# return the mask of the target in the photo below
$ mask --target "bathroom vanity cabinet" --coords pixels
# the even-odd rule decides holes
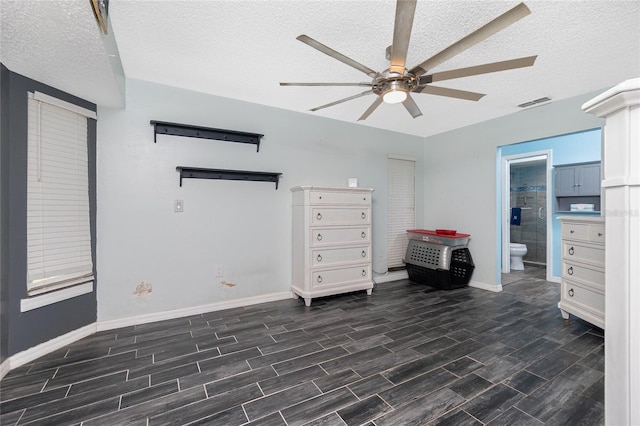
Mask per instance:
[[[370,296],[373,286],[371,252],[371,196],[374,189],[362,188],[298,186],[291,189],[292,193],[292,291],[294,296],[304,298],[306,306],[310,306],[312,298],[360,290],[366,290]]]
[[[571,313],[603,329],[605,325],[604,321],[605,315],[605,230],[604,217],[595,217],[559,216],[562,226],[562,260],[561,299],[558,304],[563,318],[568,319]]]

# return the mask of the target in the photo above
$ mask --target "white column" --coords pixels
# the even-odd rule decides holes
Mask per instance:
[[[605,425],[640,425],[640,78],[634,78],[620,84],[584,104],[583,110],[605,119],[603,161],[603,188],[606,205],[604,210],[606,239],[605,276]]]

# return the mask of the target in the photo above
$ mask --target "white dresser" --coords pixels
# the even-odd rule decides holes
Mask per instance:
[[[304,297],[306,306],[310,306],[312,298],[366,289],[369,296],[373,287],[371,259],[371,197],[373,189],[363,188],[299,186],[291,189],[293,210],[292,219],[292,291],[295,297]]]
[[[597,216],[563,216],[558,218],[562,224],[562,272],[561,299],[558,304],[563,318],[568,319],[569,314],[573,314],[599,327],[604,329],[605,305],[605,231],[604,218]]]

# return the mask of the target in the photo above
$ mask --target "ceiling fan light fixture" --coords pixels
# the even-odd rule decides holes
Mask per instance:
[[[392,90],[387,92],[383,95],[383,99],[385,103],[394,104],[404,102],[407,98],[407,92],[403,90]]]
[[[388,83],[382,95],[384,103],[394,104],[403,102],[407,99],[408,91],[406,85],[401,81],[393,81]]]

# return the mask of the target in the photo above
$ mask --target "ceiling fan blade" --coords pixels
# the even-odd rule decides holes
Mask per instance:
[[[381,96],[378,96],[376,99],[370,106],[362,115],[358,120],[359,121],[366,120],[373,111],[381,104],[383,100]]]
[[[506,28],[531,13],[524,3],[521,3],[496,18],[433,56],[417,66],[411,69],[411,73],[417,76],[421,76],[427,71],[433,68],[460,53],[483,41],[492,35]]]
[[[319,51],[328,55],[368,75],[372,78],[374,78],[379,74],[376,71],[340,53],[317,41],[308,36],[303,34],[297,37],[297,41],[298,40],[314,48]]]
[[[514,69],[531,66],[536,62],[537,55],[515,59],[497,62],[463,68],[436,73],[420,77],[419,84],[426,84],[434,82],[465,77]]]
[[[370,83],[329,83],[331,82],[323,83],[299,83],[285,82],[281,82],[279,86],[353,86],[366,87],[370,87],[374,84]]]
[[[391,54],[389,71],[401,74],[405,73],[406,60],[413,22],[417,0],[397,0],[393,40]]]
[[[367,95],[372,94],[374,93],[370,90],[367,90],[367,91],[345,98],[333,102],[328,104],[317,107],[310,109],[310,111],[315,111],[329,107],[345,102],[351,100]]]
[[[410,95],[408,95],[406,100],[403,103],[403,104],[407,110],[412,116],[414,119],[418,117],[423,115],[418,106]]]
[[[450,97],[467,100],[477,101],[486,95],[484,94],[454,89],[440,87],[429,85],[425,85],[427,86],[419,87],[413,91],[419,93],[424,93],[441,96]]]

